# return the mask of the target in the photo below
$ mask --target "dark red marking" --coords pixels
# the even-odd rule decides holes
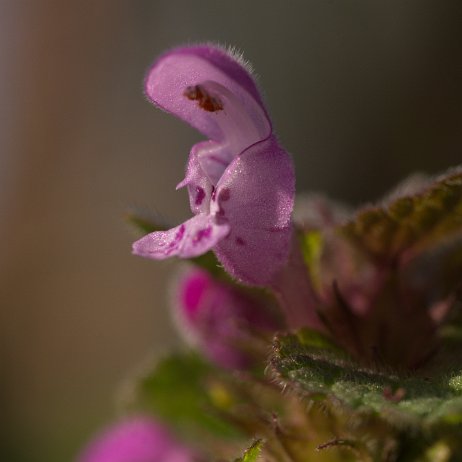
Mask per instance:
[[[202,203],[205,197],[205,192],[203,188],[198,186],[196,188],[196,192],[195,205],[200,206]]]
[[[185,231],[185,224],[181,225],[174,238],[174,240],[168,245],[171,247],[177,243],[183,238]]]
[[[199,230],[194,237],[193,241],[195,245],[196,244],[198,243],[204,238],[206,238],[210,236],[212,231],[212,227],[210,225],[209,227]]]
[[[174,251],[178,244],[183,238],[185,233],[185,226],[184,224],[180,226],[180,227],[175,235],[173,240],[169,242],[167,249],[164,251],[165,255],[169,255]]]
[[[190,100],[198,102],[199,107],[208,112],[215,112],[223,110],[223,104],[219,98],[211,95],[205,90],[203,86],[199,85],[187,87],[183,94]]]
[[[246,245],[245,241],[240,237],[237,237],[235,240],[236,244],[241,245],[239,246],[243,246]]]

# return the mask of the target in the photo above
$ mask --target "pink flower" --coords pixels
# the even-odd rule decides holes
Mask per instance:
[[[252,335],[271,334],[282,327],[276,320],[271,311],[271,307],[262,304],[261,300],[241,292],[235,287],[215,279],[205,271],[192,267],[182,273],[178,279],[173,292],[174,313],[179,327],[187,341],[198,349],[213,362],[223,367],[233,369],[246,369],[262,358],[258,357],[259,352],[252,348],[255,339]]]
[[[287,152],[280,147],[273,133],[272,126],[258,90],[249,70],[240,57],[217,46],[201,45],[174,49],[159,58],[148,73],[145,84],[146,94],[155,105],[181,118],[205,135],[209,139],[193,146],[190,153],[185,179],[177,186],[188,188],[191,209],[195,217],[168,231],[151,233],[133,244],[133,253],[155,259],[164,259],[174,256],[189,258],[200,255],[212,249],[230,274],[248,284],[267,285],[287,261],[292,230],[291,223],[295,183],[292,161]]]
[[[87,446],[78,458],[76,462],[193,462],[195,459],[192,451],[176,442],[164,427],[149,417],[139,416],[123,420],[109,427]]]

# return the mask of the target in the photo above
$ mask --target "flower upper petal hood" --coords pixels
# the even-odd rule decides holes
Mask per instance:
[[[239,121],[231,120],[235,115],[251,125],[256,137],[252,140],[246,140],[248,146],[270,135],[272,130],[270,121],[254,81],[246,68],[232,55],[221,47],[204,45],[177,48],[166,53],[159,58],[148,72],[145,82],[145,93],[153,103],[187,122],[213,141],[222,141],[229,136],[233,136],[232,130]],[[242,139],[242,131],[235,134]],[[197,104],[192,104],[187,100],[195,100]]]

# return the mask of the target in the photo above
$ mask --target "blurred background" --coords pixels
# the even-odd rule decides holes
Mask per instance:
[[[462,5],[460,0],[323,0],[143,1],[85,0],[64,2],[49,0],[0,0],[0,426],[0,461],[60,462],[72,459],[86,438],[115,415],[114,398],[118,386],[131,370],[151,352],[161,353],[178,343],[169,320],[166,286],[176,264],[152,262],[131,256],[130,245],[135,236],[124,220],[125,211],[133,206],[155,210],[177,222],[189,215],[185,192],[175,192],[175,185],[181,180],[189,149],[201,137],[183,123],[153,108],[142,96],[144,70],[161,51],[178,44],[212,40],[237,46],[255,66],[281,142],[294,155],[299,190],[317,190],[352,204],[375,200],[401,178],[416,170],[434,174],[462,161]]]

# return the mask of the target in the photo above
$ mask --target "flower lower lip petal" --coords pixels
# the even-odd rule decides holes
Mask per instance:
[[[164,259],[176,256],[183,258],[191,258],[202,254],[214,247],[220,240],[228,234],[229,230],[229,225],[225,222],[216,223],[211,215],[200,214],[180,225],[167,231],[154,232],[145,236],[133,244],[133,254],[156,259]]]

